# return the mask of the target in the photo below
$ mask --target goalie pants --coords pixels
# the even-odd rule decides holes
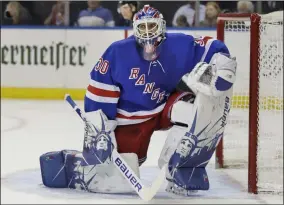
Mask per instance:
[[[170,121],[170,114],[172,106],[174,103],[186,96],[192,95],[191,93],[183,92],[174,92],[169,98],[162,112],[161,112],[156,116],[145,122],[139,123],[140,124],[118,126],[115,130],[115,134],[117,142],[118,148],[118,153],[136,153],[138,157],[139,161],[139,166],[146,160],[147,156],[147,152],[152,134],[156,130],[161,130],[170,128],[173,125]]]

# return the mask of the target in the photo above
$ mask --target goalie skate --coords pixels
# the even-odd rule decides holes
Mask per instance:
[[[173,193],[177,195],[185,196],[189,196],[198,192],[198,190],[187,190],[177,185],[172,182],[169,182],[166,188],[166,191],[170,193]]]

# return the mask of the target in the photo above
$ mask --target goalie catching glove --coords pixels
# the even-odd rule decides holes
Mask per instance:
[[[223,95],[225,91],[229,90],[235,82],[236,77],[236,73],[237,63],[235,59],[230,57],[226,54],[221,53],[217,53],[213,55],[213,56],[209,64],[202,62],[198,63],[191,72],[188,76],[186,82],[189,87],[197,94],[199,92],[209,96],[215,96],[215,97]]]

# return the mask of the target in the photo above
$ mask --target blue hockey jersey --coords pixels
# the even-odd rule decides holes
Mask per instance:
[[[190,73],[198,62],[205,62],[209,63],[214,54],[220,52],[230,54],[227,48],[221,41],[208,37],[203,37],[195,38],[192,36],[179,33],[166,33],[166,39],[161,45],[161,52],[158,58],[150,62],[143,59],[138,50],[134,35],[128,38],[114,43],[110,45],[91,71],[90,82],[85,95],[85,112],[94,111],[100,109],[107,115],[109,119],[117,120],[119,125],[124,125],[140,123],[148,120],[157,115],[162,111],[169,96],[174,90],[184,74]]]

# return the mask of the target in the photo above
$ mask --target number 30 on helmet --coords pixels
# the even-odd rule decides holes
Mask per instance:
[[[143,56],[145,60],[151,61],[156,59],[159,55],[161,50],[160,46],[162,42],[165,38],[166,25],[166,21],[163,19],[163,15],[156,9],[147,5],[145,5],[142,9],[135,14],[133,18],[133,27],[134,35],[138,44],[141,46],[141,51]]]

